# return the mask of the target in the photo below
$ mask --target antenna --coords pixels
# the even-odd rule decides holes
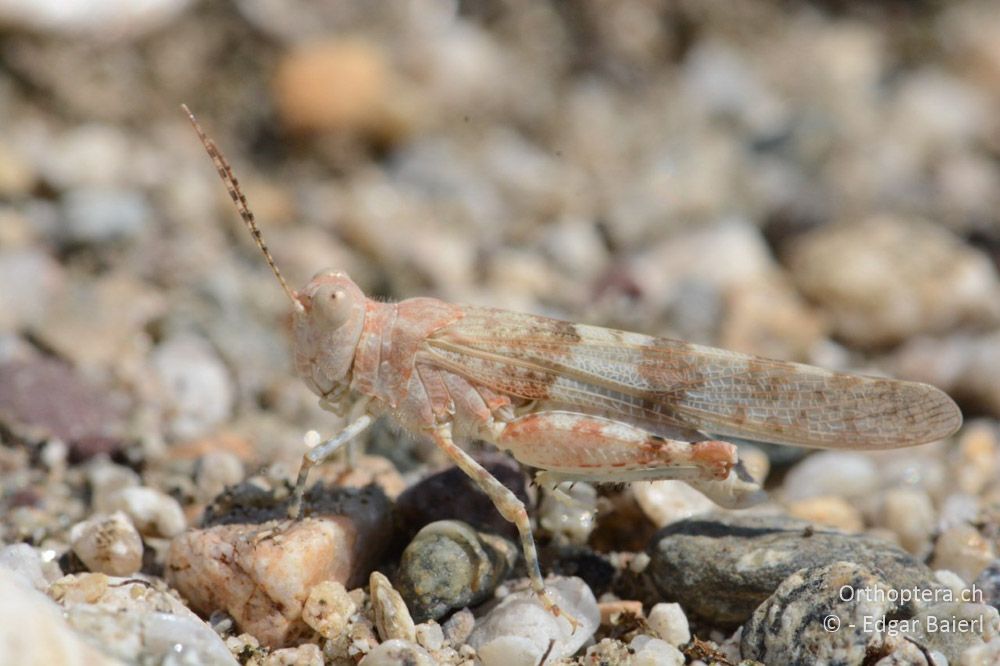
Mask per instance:
[[[301,311],[305,308],[300,301],[296,298],[295,293],[288,285],[277,266],[265,242],[251,210],[230,165],[213,140],[208,137],[186,104],[181,104],[182,108],[186,114],[213,162],[233,201],[241,218],[249,230],[256,244],[263,254],[273,273],[297,310]]]

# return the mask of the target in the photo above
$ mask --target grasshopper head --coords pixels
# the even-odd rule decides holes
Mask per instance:
[[[360,339],[365,319],[366,299],[360,288],[343,272],[327,270],[315,275],[305,288],[294,294],[299,305],[294,311],[293,328],[296,370],[312,391],[322,397],[334,398],[349,385],[356,348]]]

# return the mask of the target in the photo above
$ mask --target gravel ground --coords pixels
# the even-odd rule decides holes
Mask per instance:
[[[559,2],[343,1],[5,0],[0,9],[0,664],[539,664],[712,664],[997,664],[1000,660],[1000,17],[992,2],[741,2],[644,0]],[[564,488],[570,503],[537,486],[508,458],[473,442],[469,451],[529,506],[552,595],[580,627],[547,614],[528,591],[516,534],[436,448],[379,422],[353,457],[314,469],[304,521],[285,521],[289,489],[312,431],[332,436],[345,421],[321,409],[292,368],[289,304],[246,232],[179,105],[191,108],[230,159],[280,268],[295,288],[327,266],[346,271],[370,297],[395,300],[418,296],[518,310],[839,369],[932,383],[952,395],[966,416],[964,428],[946,441],[886,453],[824,452],[740,442],[742,459],[769,490],[770,500],[749,511],[724,511],[679,481]]]

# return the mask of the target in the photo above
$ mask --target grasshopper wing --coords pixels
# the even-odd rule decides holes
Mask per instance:
[[[941,439],[957,431],[962,421],[961,411],[945,393],[927,384],[832,372],[806,365],[767,359],[664,338],[657,338],[495,309],[468,307],[460,320],[438,331],[427,340],[423,358],[493,390],[560,408],[595,413],[636,424],[689,429],[762,441],[825,448],[884,449],[911,446]]]

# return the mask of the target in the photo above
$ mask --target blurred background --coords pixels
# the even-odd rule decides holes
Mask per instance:
[[[197,451],[226,447],[247,460],[297,459],[304,430],[334,431],[335,421],[292,374],[287,336],[289,306],[240,222],[179,105],[187,103],[233,164],[278,263],[295,287],[326,266],[347,270],[369,294],[394,300],[419,295],[509,308],[829,366],[931,381],[955,396],[968,416],[1000,416],[1000,16],[992,2],[717,2],[713,0],[457,1],[179,0],[0,0],[0,407],[6,432],[55,434],[68,444],[68,455],[162,456],[171,444]]]

